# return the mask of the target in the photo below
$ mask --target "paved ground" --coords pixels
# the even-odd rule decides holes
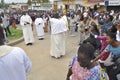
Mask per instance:
[[[75,53],[77,52],[78,45],[78,33],[76,33],[77,36],[75,37],[70,37],[67,32],[66,45],[66,55],[63,57],[59,59],[55,59],[50,56],[50,34],[49,32],[45,34],[45,40],[41,41],[37,39],[36,33],[34,31],[35,41],[35,42],[33,46],[27,46],[22,42],[14,46],[18,46],[24,49],[27,54],[30,58],[32,62],[33,67],[31,72],[28,76],[28,80],[65,80],[68,69],[68,65],[71,58],[74,54]]]

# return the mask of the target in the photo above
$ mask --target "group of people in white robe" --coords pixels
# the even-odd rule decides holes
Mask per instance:
[[[64,15],[63,14],[61,18],[57,12],[53,17],[48,16],[49,18],[50,23],[51,35],[51,47],[50,54],[52,57],[59,58],[64,55],[65,55],[65,33],[68,29],[67,25],[68,27],[67,17]],[[25,40],[25,44],[28,45],[32,45],[34,42],[34,38],[32,29],[31,24],[32,24],[32,20],[29,15],[25,12],[24,12],[20,20],[20,23],[22,27],[24,40]],[[43,40],[44,38],[44,28],[45,24],[41,14],[39,14],[35,20],[35,22],[34,22],[37,34],[39,40]]]

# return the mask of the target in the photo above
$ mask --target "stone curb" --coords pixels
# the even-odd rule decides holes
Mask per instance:
[[[22,37],[18,39],[10,42],[5,44],[12,46],[13,46],[23,41],[25,39]]]

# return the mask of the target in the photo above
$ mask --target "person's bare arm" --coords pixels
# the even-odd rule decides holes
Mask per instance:
[[[68,71],[66,80],[71,80],[69,79],[72,74],[71,66]]]
[[[105,53],[106,52],[101,52],[103,53],[99,53],[101,54],[97,56],[93,61],[96,61],[102,57]]]

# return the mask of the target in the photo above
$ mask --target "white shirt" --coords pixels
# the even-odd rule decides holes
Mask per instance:
[[[1,57],[0,58],[0,80],[26,80],[26,76],[29,71],[30,71],[32,66],[31,62],[26,54],[21,48],[16,47],[11,51],[9,51],[11,52]]]
[[[63,21],[62,17],[61,19],[51,18],[50,17],[51,27],[51,34],[56,34],[61,33],[67,31],[67,29],[65,21]]]
[[[119,41],[120,41],[120,31],[117,31],[116,36],[116,40]]]
[[[21,26],[25,26],[25,25],[28,21],[31,25],[32,24],[32,20],[30,16],[26,14],[27,15],[23,15],[20,20],[20,22]]]

